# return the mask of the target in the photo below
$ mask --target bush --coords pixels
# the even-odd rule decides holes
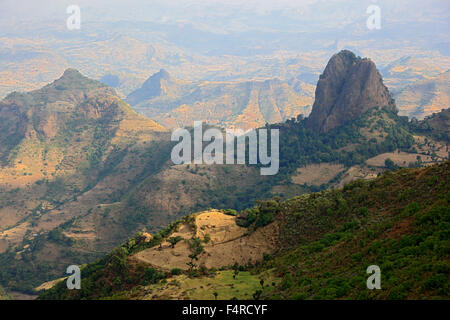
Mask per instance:
[[[180,241],[184,239],[180,236],[175,236],[177,237],[171,237],[166,240],[171,244],[172,248],[174,248],[174,246]]]
[[[356,253],[352,255],[352,259],[357,262],[360,262],[361,261],[363,257],[362,253],[358,252],[359,253]]]
[[[286,290],[292,287],[293,281],[292,275],[289,273],[287,273],[283,278],[281,285],[281,289],[284,290]]]
[[[360,209],[359,207],[358,213],[360,216],[365,217],[369,214],[369,211],[367,207],[361,207]]]
[[[233,209],[227,209],[223,210],[223,213],[228,215],[235,216],[237,215],[237,211]]]
[[[420,209],[420,205],[416,202],[411,202],[402,212],[401,214],[403,217],[407,217],[413,215],[419,211]]]
[[[263,259],[264,261],[268,261],[272,259],[272,255],[267,253],[264,253],[263,255]]]
[[[390,170],[395,170],[399,167],[389,158],[388,157],[385,161],[385,167]]]
[[[433,290],[441,288],[444,288],[447,284],[448,286],[448,281],[447,277],[443,274],[436,274],[438,275],[433,275],[424,281],[424,286],[423,284],[424,289],[429,290]]]
[[[163,272],[158,271],[153,268],[150,267],[145,270],[143,280],[143,284],[145,285],[157,283],[159,280],[167,278]]]
[[[180,275],[182,273],[182,269],[178,268],[174,268],[172,269],[171,270],[171,275]]]

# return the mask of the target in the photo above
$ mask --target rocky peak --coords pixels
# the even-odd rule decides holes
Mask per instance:
[[[62,78],[69,78],[78,77],[82,77],[82,75],[77,69],[71,68],[69,68],[65,70],[62,76]]]
[[[167,81],[171,80],[171,76],[170,75],[166,70],[162,69],[160,71],[154,74],[147,79],[144,83],[142,87],[145,88],[160,87],[161,85],[161,81],[163,80]]]
[[[171,77],[169,73],[164,69],[159,69],[161,70],[157,73],[153,75],[156,77],[159,77],[161,79],[167,80],[171,79]]]
[[[132,92],[127,98],[127,102],[133,105],[146,100],[156,97],[164,95],[175,90],[177,86],[175,81],[166,70],[162,69],[160,71],[154,74],[147,79],[140,88]]]
[[[77,70],[72,68],[67,68],[64,72],[62,76],[54,81],[48,85],[36,91],[36,92],[52,90],[69,91],[83,91],[101,88],[106,88],[106,86],[99,82],[91,79],[87,77],[82,74]],[[111,93],[114,93],[113,89],[110,89]]]
[[[388,106],[392,108],[395,108],[392,98],[387,88],[383,83],[382,78],[374,63],[370,59],[357,57],[350,51],[344,50],[332,56],[327,65],[317,84],[315,95],[315,101],[310,115],[307,120],[306,125],[310,128],[318,132],[327,132],[364,113],[371,108]]]

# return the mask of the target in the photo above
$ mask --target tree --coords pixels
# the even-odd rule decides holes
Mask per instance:
[[[215,298],[215,300],[217,300],[218,294],[216,291],[214,292],[213,293],[213,294]]]
[[[236,262],[233,266],[234,273],[233,274],[233,279],[237,279],[236,278],[239,272],[239,266]]]
[[[386,158],[385,161],[385,167],[390,170],[394,170],[397,169],[397,165],[389,158]]]
[[[166,240],[170,243],[173,249],[176,244],[177,243],[183,239],[181,236],[177,236],[175,237],[171,237]]]
[[[190,262],[186,263],[188,266],[190,271],[192,271],[195,267],[196,266],[193,262],[192,259]]]
[[[262,290],[256,290],[254,294],[253,293],[253,297],[255,300],[259,300],[259,299],[262,293]]]

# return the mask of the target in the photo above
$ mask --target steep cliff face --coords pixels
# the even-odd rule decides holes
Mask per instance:
[[[315,100],[312,111],[307,120],[307,126],[312,129],[318,132],[326,132],[337,127],[374,107],[382,107],[387,106],[391,108],[396,108],[387,87],[383,83],[382,78],[375,65],[370,59],[356,57],[351,51],[343,50],[331,58],[326,67],[318,82],[315,94]]]

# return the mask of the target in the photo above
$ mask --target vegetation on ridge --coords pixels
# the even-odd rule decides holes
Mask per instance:
[[[261,280],[261,288],[240,297],[263,299],[412,299],[434,298],[448,299],[450,294],[449,282],[450,270],[449,258],[450,248],[450,161],[441,164],[419,169],[415,168],[390,171],[371,181],[358,180],[347,185],[343,189],[329,190],[300,196],[284,201],[265,202],[265,208],[273,208],[274,219],[280,223],[279,240],[279,250],[253,265],[229,267],[224,266],[226,270],[246,271]],[[85,266],[82,270],[82,289],[69,291],[63,282],[41,294],[40,299],[123,298],[158,298],[158,288],[167,281],[180,289],[172,298],[190,297],[183,284],[188,279],[183,275],[162,274],[152,268],[138,273],[138,267],[128,258],[130,254],[158,244],[165,237],[182,221],[178,221],[154,236],[150,242],[143,241],[142,234],[130,240],[96,263]],[[215,285],[221,288],[221,297],[227,297],[216,270],[202,270],[189,274],[192,280],[208,277],[210,299],[214,298]],[[381,290],[368,290],[366,286],[366,267],[373,264],[381,268]]]

